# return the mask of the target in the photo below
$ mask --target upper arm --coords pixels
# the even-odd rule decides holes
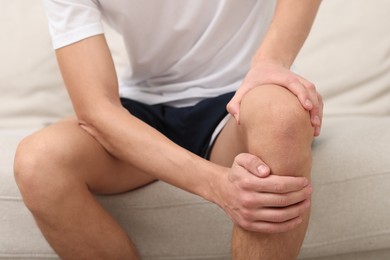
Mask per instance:
[[[91,36],[101,34],[103,33],[102,16],[100,8],[97,0],[43,0],[48,20],[48,24],[53,43],[53,47],[56,49],[66,46]]]
[[[114,64],[107,43],[103,34],[93,36],[56,50],[56,54],[59,66],[67,89],[76,113],[79,118],[87,116],[97,108],[95,107],[102,107],[104,103],[119,104],[118,84]]]
[[[101,106],[106,101],[119,102],[116,74],[111,55],[103,33],[102,18],[100,7],[97,0],[43,0],[45,5],[49,26],[49,28],[60,69],[76,113],[79,117],[87,115],[99,105]]]

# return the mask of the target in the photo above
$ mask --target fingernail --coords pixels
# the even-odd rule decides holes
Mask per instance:
[[[306,177],[304,180],[304,186],[307,186],[309,183],[309,181]]]
[[[263,176],[267,174],[269,169],[268,168],[268,167],[262,164],[262,165],[259,166],[258,169],[259,174]]]

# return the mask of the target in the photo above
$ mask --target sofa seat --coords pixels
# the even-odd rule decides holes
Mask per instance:
[[[324,98],[324,123],[321,136],[313,142],[313,183],[314,187],[312,217],[299,259],[322,260],[390,260],[390,37],[389,0],[327,0],[322,3],[311,33],[296,61],[296,71],[314,83]],[[23,204],[13,176],[13,159],[17,145],[23,137],[72,113],[72,109],[56,63],[49,35],[47,22],[41,0],[13,0],[3,1],[0,10],[0,40],[0,220],[0,260],[40,260],[58,258],[51,249],[36,226],[30,213]],[[134,240],[144,260],[205,260],[230,259],[229,247],[232,224],[221,209],[199,197],[159,181],[134,191],[113,196],[96,196],[102,205],[108,209]],[[127,64],[125,52],[120,36],[114,31],[107,28],[105,33],[119,74]]]
[[[313,143],[313,183],[314,189],[312,215],[311,221],[301,253],[301,259],[334,259],[358,259],[363,256],[368,257],[363,259],[390,259],[390,201],[389,197],[390,183],[390,116],[357,116],[329,116],[324,119],[323,134]],[[134,191],[113,196],[97,196],[99,200],[128,232],[134,240],[144,259],[148,260],[189,259],[229,259],[229,250],[231,223],[221,209],[199,197],[176,188],[160,181]],[[0,131],[0,187],[0,234],[7,234],[0,236],[0,259],[43,259],[56,257],[34,224],[34,220],[22,202],[19,192],[13,179],[12,158],[18,142],[35,129],[9,129]]]

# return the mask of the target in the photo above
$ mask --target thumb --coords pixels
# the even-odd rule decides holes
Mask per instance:
[[[270,170],[268,166],[263,163],[264,164],[260,164],[257,168],[258,172],[259,173],[254,175],[257,175],[258,177],[262,177],[262,178],[266,177],[270,175]]]
[[[239,90],[238,90],[228,104],[227,104],[226,108],[229,113],[234,117],[238,125],[239,123],[240,125],[239,116],[239,112],[242,96]]]
[[[247,153],[242,153],[238,155],[237,155],[235,159],[235,163],[244,168],[248,171],[252,173],[254,175],[262,178],[266,177],[270,175],[270,168],[258,157],[254,155]]]

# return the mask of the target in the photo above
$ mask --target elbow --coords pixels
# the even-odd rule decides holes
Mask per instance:
[[[94,106],[90,109],[76,110],[77,117],[79,126],[105,148],[106,151],[115,156],[118,152],[118,139],[114,133],[118,131],[115,122],[119,121],[116,119],[122,110],[119,107],[110,105],[101,105],[99,106]]]
[[[90,135],[95,138],[98,142],[103,143],[105,138],[104,129],[101,127],[105,125],[101,123],[105,121],[104,117],[99,111],[88,109],[84,109],[76,112],[77,116],[78,125],[85,131]]]
[[[93,137],[98,140],[100,140],[103,138],[101,129],[100,128],[99,118],[93,113],[83,113],[79,114],[78,112],[77,117],[78,125],[85,131]]]

